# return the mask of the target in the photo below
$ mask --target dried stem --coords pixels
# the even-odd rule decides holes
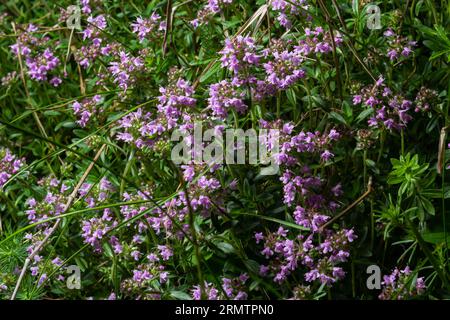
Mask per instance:
[[[340,213],[324,224],[320,227],[320,231],[323,231],[326,227],[330,225],[343,216],[357,205],[363,201],[373,190],[372,185],[372,177],[369,177],[369,179],[366,192],[363,194],[356,200]]]

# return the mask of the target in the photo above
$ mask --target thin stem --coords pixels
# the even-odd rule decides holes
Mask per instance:
[[[14,300],[20,287],[20,285],[25,275],[28,266],[34,257],[45,245],[54,232],[55,232],[62,220],[58,219],[42,241],[37,245],[31,253],[26,259],[15,287],[10,300]],[[64,207],[65,209],[63,213],[68,210],[71,206],[79,190],[86,179],[88,175],[94,166],[95,163],[98,159],[106,146],[104,143],[98,151],[94,158],[94,161],[91,162],[72,192],[69,196],[67,201]]]
[[[414,224],[410,221],[409,217],[406,218],[407,222],[422,250],[427,257],[430,262],[437,273],[443,284],[446,288],[449,288],[448,280],[445,271],[445,269],[440,267],[438,262],[429,249],[426,243],[419,232]]]
[[[401,129],[400,136],[401,134],[401,155],[404,156],[405,154],[405,150],[404,135],[404,129]]]
[[[278,92],[277,97],[276,106],[277,110],[276,108],[276,114],[278,120],[280,118],[281,110],[281,92]]]

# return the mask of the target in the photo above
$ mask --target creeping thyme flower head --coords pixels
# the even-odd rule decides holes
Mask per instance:
[[[5,148],[0,148],[0,189],[9,179],[14,174],[16,174],[25,163],[25,158],[20,159],[15,156],[9,149]]]
[[[50,84],[56,87],[60,85],[62,81],[56,70],[60,63],[60,59],[56,56],[54,52],[47,44],[49,40],[48,36],[38,37],[38,27],[30,23],[26,28],[23,26],[19,26],[18,35],[15,44],[10,46],[11,50],[18,59],[25,61],[26,71],[30,78],[37,81],[49,81]]]
[[[96,95],[91,98],[85,98],[80,104],[77,100],[72,104],[72,108],[75,115],[77,115],[79,119],[77,122],[81,127],[86,127],[92,116],[96,114],[100,114],[104,111],[101,105],[103,99],[100,95]]]
[[[110,71],[113,78],[113,82],[118,84],[119,88],[125,91],[135,84],[137,75],[145,70],[144,61],[139,57],[134,57],[123,51],[120,51],[118,55],[118,60],[110,63],[108,70]]]
[[[307,21],[312,18],[306,13],[309,7],[306,0],[293,0],[289,1],[279,0],[271,0],[270,3],[272,10],[273,10],[279,13],[277,19],[280,24],[287,29],[290,29],[292,26],[292,21],[300,17],[304,17]]]
[[[135,144],[138,148],[151,147],[164,138],[167,138],[169,133],[180,125],[185,126],[193,122],[191,117],[192,109],[196,103],[196,99],[192,97],[194,93],[193,87],[188,82],[180,78],[178,79],[172,79],[168,86],[159,88],[161,94],[158,98],[159,103],[156,107],[157,111],[155,114],[139,109],[135,112],[131,113],[120,120],[119,122],[121,130],[117,135],[116,139]]]
[[[239,35],[233,39],[227,38],[225,41],[225,48],[218,53],[222,55],[221,59],[222,67],[226,67],[236,75],[241,71],[242,72],[248,71],[248,67],[259,65],[260,55],[257,54],[257,49],[255,41],[252,37],[246,37]]]
[[[389,28],[388,30],[384,32],[384,36],[386,37],[388,45],[387,53],[386,54],[389,59],[394,62],[400,60],[402,57],[405,58],[409,57],[413,52],[413,48],[417,45],[416,41],[412,41],[405,37],[400,37],[402,36],[396,34],[393,30]]]
[[[319,26],[313,29],[307,28],[305,30],[305,38],[299,41],[299,45],[295,48],[298,53],[307,56],[313,54],[325,54],[333,51],[333,39],[336,46],[340,46],[343,41],[342,36],[337,32],[332,36],[330,31],[327,31],[323,28]]]
[[[436,104],[437,104],[438,100],[438,92],[434,90],[422,86],[417,94],[415,99],[414,101],[416,106],[414,110],[416,112],[426,112],[430,111],[431,107]]]
[[[322,284],[330,285],[344,277],[345,273],[342,268],[337,265],[340,263],[346,262],[349,256],[348,248],[350,243],[356,238],[352,230],[345,229],[335,232],[327,229],[324,233],[326,239],[322,242],[317,242],[313,234],[306,236],[300,234],[296,236],[290,236],[290,231],[281,227],[276,231],[265,235],[261,232],[255,234],[256,243],[265,242],[261,253],[268,261],[268,265],[260,265],[260,274],[264,276],[272,276],[274,281],[278,283],[284,282],[295,271],[299,268],[305,269],[304,280],[308,282],[318,281]]]
[[[28,210],[26,210],[26,214],[30,223],[40,222],[49,218],[57,216],[65,212],[66,208],[65,206],[69,195],[70,186],[56,178],[48,177],[39,181],[39,185],[44,188],[46,192],[44,197],[41,199],[29,198],[27,201]],[[38,228],[44,228],[48,226],[48,222],[37,225]]]
[[[202,7],[203,8],[199,10],[197,14],[197,18],[191,21],[192,26],[195,28],[199,27],[202,24],[207,24],[210,19],[216,14],[220,13],[224,7],[228,6],[233,3],[233,0],[208,0],[208,3]]]
[[[415,274],[407,265],[406,269],[401,270],[396,267],[390,275],[384,275],[382,285],[383,286],[382,291],[379,296],[379,299],[384,300],[401,300],[420,295],[425,291],[426,287],[423,277],[416,278]]]
[[[161,20],[161,16],[154,11],[151,16],[148,18],[137,17],[135,22],[131,24],[132,31],[138,35],[140,42],[142,42],[146,39],[152,40],[162,36],[166,28],[166,22]]]
[[[361,89],[361,92],[353,97],[353,104],[358,105],[362,104],[365,107],[371,108],[373,110],[373,114],[368,121],[369,126],[374,127],[378,127],[383,126],[390,130],[400,130],[405,127],[412,118],[413,117],[407,113],[411,108],[413,103],[402,96],[393,92],[389,87],[384,84],[384,80],[382,77],[372,86],[368,86]]]
[[[228,114],[228,110],[231,108],[235,109],[238,113],[243,113],[247,110],[247,106],[244,101],[246,94],[242,89],[242,82],[235,78],[233,81],[222,80],[221,82],[211,85],[209,89],[208,108],[212,109],[213,116],[221,119],[225,119]]]
[[[114,55],[118,57],[120,56],[121,49],[121,45],[107,37],[106,33],[107,23],[104,15],[92,16],[92,15],[87,18],[88,23],[82,33],[83,44],[80,48],[76,50],[74,55],[75,59],[79,64],[82,67],[86,69],[92,65],[100,57],[109,57]]]
[[[305,76],[305,72],[302,68],[303,56],[298,50],[289,50],[291,41],[273,40],[270,48],[263,51],[264,56],[267,62],[263,64],[266,74],[265,82],[281,90],[287,89],[289,87]]]

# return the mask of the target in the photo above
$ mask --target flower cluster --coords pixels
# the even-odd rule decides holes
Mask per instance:
[[[95,252],[102,252],[102,241],[108,232],[118,225],[117,221],[113,219],[111,209],[107,208],[103,210],[103,214],[100,218],[94,217],[87,220],[82,221],[82,237],[84,238],[84,242],[92,246]]]
[[[194,28],[196,28],[202,24],[206,24],[210,18],[216,14],[221,12],[223,7],[227,6],[233,3],[233,0],[208,0],[208,2],[203,8],[199,10],[197,14],[197,18],[191,21],[191,25],[192,24]]]
[[[161,20],[161,16],[155,12],[153,12],[150,18],[146,18],[138,17],[135,22],[131,24],[132,31],[137,34],[140,42],[142,42],[146,39],[153,40],[151,39],[157,38],[161,36],[163,31],[165,31],[166,27],[166,22]]]
[[[4,185],[13,174],[16,174],[25,163],[25,158],[20,159],[15,156],[9,149],[5,148],[0,148],[0,189]]]
[[[117,139],[134,144],[139,148],[149,147],[154,145],[161,137],[165,133],[177,127],[182,121],[185,125],[191,123],[190,108],[196,105],[196,99],[192,97],[194,92],[192,86],[186,81],[181,78],[160,89],[161,94],[158,98],[157,112],[154,116],[149,112],[139,109],[135,112],[131,113],[123,118],[119,121],[122,131],[117,134]]]
[[[70,187],[65,183],[53,177],[47,177],[38,181],[38,185],[45,190],[45,196],[41,199],[29,198],[27,201],[27,209],[25,212],[30,223],[37,223],[36,229],[36,233],[29,233],[25,234],[24,239],[28,241],[27,253],[30,254],[37,249],[51,230],[52,221],[48,222],[43,222],[47,219],[57,217],[65,212],[68,199]],[[36,253],[31,261],[30,271],[33,277],[39,276],[37,285],[40,286],[47,280],[47,273],[62,265],[62,259],[56,256],[51,262],[50,267],[43,257],[42,248],[40,248],[40,251]],[[55,276],[56,281],[60,281],[64,280],[64,276],[57,272]]]
[[[340,263],[347,261],[349,256],[348,247],[350,242],[354,241],[355,237],[353,230],[349,230],[343,229],[337,232],[327,230],[322,234],[325,238],[323,242],[315,246],[313,233],[307,236],[300,234],[293,237],[289,237],[289,231],[280,226],[277,231],[264,236],[262,232],[254,234],[257,244],[264,240],[264,247],[261,252],[269,261],[268,265],[260,265],[260,274],[265,276],[272,275],[275,282],[280,283],[286,280],[288,276],[301,267],[305,268],[304,278],[306,282],[312,282],[318,280],[322,284],[330,285],[344,277],[345,273],[342,268],[337,266]]]
[[[188,210],[180,195],[180,196],[166,202],[160,207],[155,208],[151,211],[148,204],[132,205],[126,205],[121,207],[121,213],[126,221],[133,219],[137,216],[141,216],[141,218],[127,225],[130,229],[134,229],[136,231],[135,235],[137,236],[144,235],[150,227],[157,235],[162,234],[169,236],[177,235],[180,239],[183,237],[181,232],[174,227],[174,223],[181,223],[185,232],[188,228],[187,224],[183,224],[188,211]],[[124,201],[134,201],[149,200],[151,196],[150,196],[149,192],[144,191],[133,195],[128,193],[124,193]]]
[[[46,45],[50,38],[46,37],[39,38],[34,35],[38,30],[38,27],[30,23],[24,32],[23,30],[18,36],[15,44],[10,46],[11,49],[18,59],[25,60],[26,70],[31,79],[38,81],[49,81],[49,83],[56,87],[60,85],[62,81],[60,77],[52,73],[60,64],[59,58],[55,56],[53,50]]]
[[[291,166],[297,164],[297,160],[295,156],[300,153],[320,153],[321,160],[325,162],[331,160],[334,156],[329,150],[331,147],[333,142],[338,140],[340,138],[340,134],[335,129],[331,129],[329,133],[311,132],[303,132],[303,131],[296,135],[291,135],[294,127],[292,123],[284,123],[279,120],[272,122],[268,122],[262,119],[261,118],[260,123],[261,128],[268,129],[277,129],[278,135],[275,137],[268,136],[266,143],[269,150],[274,151],[274,143],[269,142],[275,138],[279,138],[280,152],[274,155],[277,164]]]
[[[412,102],[399,95],[395,95],[392,90],[383,83],[384,79],[380,78],[374,86],[368,86],[361,89],[361,92],[353,97],[353,104],[356,105],[362,104],[364,106],[372,108],[374,114],[368,121],[369,126],[374,127],[383,126],[390,130],[394,129],[396,130],[400,130],[405,127],[412,118],[408,113],[412,106]]]
[[[227,68],[231,71],[236,75],[241,71],[246,72],[251,66],[255,66],[259,64],[260,57],[257,53],[257,47],[255,41],[252,37],[246,37],[239,35],[233,39],[227,38],[225,41],[225,48],[218,53],[222,55],[221,60],[222,66]]]
[[[212,109],[213,116],[223,119],[225,119],[228,113],[228,109],[233,108],[239,113],[243,113],[248,108],[244,101],[246,94],[241,88],[242,83],[235,78],[233,81],[222,80],[221,82],[211,85],[209,89],[208,108]]]
[[[46,195],[41,199],[37,200],[34,198],[29,198],[27,202],[28,208],[25,212],[30,223],[36,223],[61,214],[65,211],[65,207],[68,197],[68,190],[71,188],[66,184],[55,178],[49,178],[42,179],[37,183],[41,186],[47,189]],[[44,228],[48,226],[48,223],[40,223],[37,228]]]
[[[103,33],[107,26],[107,23],[104,15],[99,15],[94,17],[90,15],[87,19],[88,24],[82,33],[85,45],[81,46],[74,54],[76,61],[84,68],[88,68],[99,56],[110,56],[113,52],[118,51],[118,44],[113,41],[108,41]]]
[[[136,76],[140,73],[144,71],[145,67],[144,62],[141,57],[133,57],[124,51],[120,51],[118,55],[118,61],[111,62],[108,69],[111,73],[112,78],[114,83],[118,83],[119,88],[125,91],[134,84],[136,80]]]
[[[386,56],[392,61],[398,61],[402,57],[406,58],[410,56],[413,52],[413,48],[417,45],[416,41],[411,41],[406,38],[396,34],[392,29],[388,29],[388,30],[384,32],[384,36],[387,38],[388,46]]]
[[[58,269],[63,265],[63,261],[58,255],[48,263],[43,255],[36,254],[33,258],[31,262],[30,271],[31,276],[38,278],[37,283],[37,287],[41,287],[45,281],[50,280],[61,283],[61,282],[65,280],[64,271]],[[55,275],[50,279],[48,276],[49,272]],[[31,252],[29,248],[28,253]]]
[[[206,296],[207,300],[221,300],[225,299],[238,300],[246,300],[248,296],[246,289],[245,283],[250,278],[245,273],[236,278],[230,278],[222,277],[222,290],[220,291],[214,287],[214,285],[205,281],[203,289]],[[201,287],[198,285],[191,290],[192,296],[194,300],[201,300]]]
[[[319,26],[313,29],[307,28],[305,30],[305,38],[299,41],[299,45],[295,48],[298,53],[307,56],[312,53],[319,54],[323,53],[324,54],[332,52],[333,48],[333,41],[336,46],[340,46],[343,41],[342,37],[339,33],[331,34],[331,32],[325,30]]]
[[[298,16],[302,16],[309,20],[312,18],[306,13],[309,7],[306,0],[294,0],[290,1],[278,0],[271,0],[270,3],[272,10],[277,11],[278,15],[277,19],[280,24],[289,30],[292,26],[292,20]]]
[[[80,104],[77,100],[72,104],[72,108],[75,115],[77,115],[79,119],[77,122],[81,127],[85,127],[93,115],[102,113],[104,110],[99,106],[102,102],[102,98],[100,95],[96,95],[91,98],[85,98]]]
[[[290,87],[306,76],[307,59],[311,57],[332,52],[334,46],[340,46],[343,40],[339,33],[332,34],[321,27],[317,27],[313,29],[306,28],[304,37],[296,43],[292,40],[272,39],[267,48],[260,49],[252,37],[240,35],[231,39],[226,39],[224,49],[220,51],[222,66],[233,72],[232,80],[223,80],[234,85],[247,87],[256,101],[260,101]],[[215,90],[210,93],[214,101],[228,100],[236,97],[226,90],[222,99],[218,96],[219,92]],[[233,102],[240,103],[235,98]],[[226,116],[224,111],[222,117]],[[224,107],[219,109],[223,111]]]
[[[379,296],[379,299],[384,300],[401,300],[419,295],[420,295],[424,292],[426,288],[425,283],[423,277],[414,278],[414,275],[408,266],[404,269],[400,270],[396,267],[390,275],[384,275],[382,285],[383,286],[382,291]]]
[[[60,62],[58,58],[54,56],[54,55],[51,49],[47,48],[41,55],[34,57],[27,57],[26,62],[28,69],[28,73],[31,78],[39,81],[43,81],[47,80],[47,74],[58,66]],[[56,87],[60,85],[63,81],[58,77],[53,77],[49,82]]]
[[[133,277],[122,282],[120,288],[125,297],[137,297],[141,299],[159,299],[160,295],[154,292],[163,284],[167,282],[169,276],[169,272],[165,270],[166,268],[163,262],[169,260],[172,255],[171,250],[164,246],[160,246],[158,253],[150,253],[133,271]]]
[[[264,56],[267,60],[267,62],[263,64],[266,75],[265,82],[276,87],[281,90],[287,89],[289,87],[305,76],[305,72],[301,67],[303,60],[302,56],[298,50],[288,50],[290,42],[279,40],[273,40],[270,48],[265,50],[264,51]]]
[[[421,87],[415,98],[415,107],[414,111],[417,112],[426,112],[430,111],[432,105],[437,103],[438,97],[438,92],[434,90],[425,87]]]
[[[113,213],[110,208],[105,208],[100,218],[95,216],[86,220],[82,220],[82,237],[84,238],[84,242],[89,244],[93,247],[95,252],[101,252],[101,242],[107,233],[115,227],[118,223],[113,217]],[[90,209],[108,200],[113,192],[115,191],[115,187],[106,178],[102,178],[98,184],[86,183],[83,184],[78,191],[79,196],[83,198],[86,204]]]

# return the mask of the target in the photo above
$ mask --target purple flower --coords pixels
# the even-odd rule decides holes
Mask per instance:
[[[225,48],[219,52],[222,56],[221,60],[222,64],[222,67],[226,67],[237,75],[241,69],[247,68],[253,65],[258,65],[260,57],[256,52],[256,47],[255,40],[250,37],[243,37],[242,35],[238,35],[236,38],[232,39],[229,38],[225,40]]]
[[[19,159],[14,155],[13,155],[9,149],[4,148],[0,148],[0,188],[4,186],[4,185],[14,174],[18,173],[20,169],[25,163],[25,158]],[[33,207],[36,203],[33,198],[31,205],[29,201],[29,206]]]
[[[225,119],[228,114],[228,109],[233,108],[239,113],[243,113],[247,108],[246,104],[244,103],[245,93],[243,90],[239,90],[240,84],[224,80],[220,82],[211,85],[209,90],[208,107],[211,109],[214,116],[223,119]]]
[[[255,235],[254,235],[257,245],[260,241],[264,240],[264,237],[262,232],[258,232],[260,233],[255,233]]]
[[[161,22],[161,17],[154,11],[150,17],[150,18],[145,19],[141,17],[138,17],[135,22],[131,24],[132,31],[138,35],[140,42],[143,42],[147,38],[151,38],[158,37],[162,35],[161,31],[163,31],[166,29],[165,22]]]
[[[334,153],[333,155],[329,150],[325,150],[321,155],[321,159],[325,161],[328,161],[334,157]]]
[[[160,254],[165,261],[169,260],[172,255],[173,257],[173,253],[171,249],[164,245],[158,245],[158,249],[160,253]]]

